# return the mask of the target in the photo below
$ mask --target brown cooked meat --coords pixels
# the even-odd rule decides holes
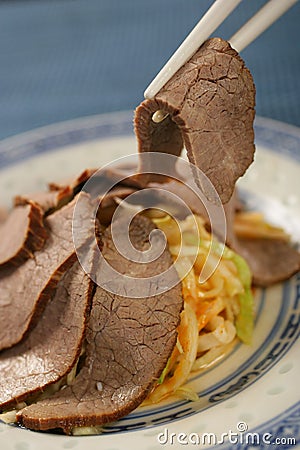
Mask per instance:
[[[253,276],[253,283],[257,285],[265,287],[287,279],[300,270],[300,253],[290,245],[292,244],[285,241],[276,239],[236,239],[234,246],[235,251],[245,258],[249,265]]]
[[[101,224],[107,226],[110,224],[114,213],[118,205],[118,200],[122,200],[136,191],[136,189],[124,186],[116,186],[103,197],[99,206],[97,213],[97,217],[100,223]]]
[[[70,178],[61,182],[52,182],[48,184],[49,190],[52,191],[59,191],[63,190],[67,188],[71,189],[76,194],[88,180],[97,170],[98,169],[85,169],[84,171],[79,174],[81,175],[71,178]]]
[[[275,283],[280,282],[289,278],[295,273],[300,270],[300,253],[292,247],[291,243],[281,240],[276,239],[246,238],[241,239],[236,236],[234,229],[234,216],[236,208],[236,196],[233,197],[224,207],[227,225],[227,231],[226,244],[230,247],[246,260],[251,270],[253,283],[258,286],[266,287]]]
[[[26,339],[12,348],[1,352],[0,357],[0,410],[5,410],[26,399],[33,393],[42,391],[46,387],[60,380],[72,369],[80,354],[89,310],[93,284],[77,261],[64,275],[58,284],[54,298],[47,305],[35,328],[31,332]]]
[[[127,414],[139,405],[147,395],[164,368],[176,342],[176,328],[179,322],[183,301],[179,284],[163,294],[150,297],[132,298],[112,294],[98,287],[95,294],[87,330],[86,359],[83,367],[72,385],[48,398],[19,411],[17,418],[21,424],[31,429],[42,430],[61,428],[68,434],[74,426],[89,426],[100,425],[117,419]],[[143,264],[130,263],[117,253],[113,243],[110,228],[103,235],[103,254],[112,266],[128,274],[142,277],[157,274],[157,265],[166,271],[173,263],[167,248],[155,263]],[[138,249],[144,251],[149,248],[149,233],[156,228],[149,219],[138,216],[133,220],[130,230],[132,243]],[[102,269],[101,265],[97,274],[101,277]],[[127,267],[123,268],[126,260]],[[173,275],[177,277],[174,269]]]
[[[70,268],[76,259],[72,233],[72,219],[77,197],[73,201],[47,218],[45,222],[49,232],[49,237],[43,249],[34,253],[34,258],[27,261],[17,268],[5,268],[0,270],[0,350],[10,347],[20,342],[25,335],[35,324],[46,304],[53,294],[59,280],[65,271]],[[81,217],[82,223],[89,223],[93,206],[88,195],[84,193],[82,205],[86,207],[81,209]]]
[[[15,206],[24,205],[33,202],[39,205],[45,215],[51,212],[60,208],[69,202],[73,197],[73,192],[69,186],[65,188],[60,190],[52,191],[45,191],[47,192],[40,191],[29,194],[25,194],[19,195],[14,198],[14,202]]]
[[[79,176],[68,179],[60,183],[48,183],[49,191],[39,191],[32,193],[19,195],[14,198],[14,206],[26,205],[31,202],[38,204],[45,214],[48,215],[59,209],[66,204],[83,188],[85,184],[95,173],[97,169],[85,169]],[[93,177],[88,187],[89,193],[94,197],[100,197],[112,187],[112,190],[105,196],[105,200],[101,206],[102,209],[107,207],[115,209],[116,204],[113,198],[116,196],[123,198],[133,192],[136,186],[140,187],[138,183],[134,180],[127,181],[126,179],[119,183],[114,184],[122,172],[112,169],[108,169]]]
[[[219,38],[212,38],[205,42],[186,64],[172,77],[154,98],[143,101],[136,111],[135,118],[135,130],[138,141],[138,151],[143,152],[163,152],[179,156],[184,144],[190,162],[203,172],[208,177],[218,193],[223,204],[228,202],[233,192],[237,179],[242,176],[253,160],[255,150],[253,124],[255,112],[255,88],[251,74],[236,51],[231,48],[229,43]],[[156,110],[161,110],[169,114],[161,123],[153,123],[152,116]],[[160,173],[161,167],[155,167],[155,158],[152,158],[150,167],[141,166],[141,171]],[[195,181],[205,193],[206,189],[195,173]],[[161,177],[151,176],[151,181],[161,181]]]
[[[39,205],[45,214],[49,214],[67,204],[79,192],[86,181],[95,173],[96,169],[85,169],[78,177],[72,178],[60,183],[48,183],[49,191],[39,191],[27,194],[17,195],[14,200],[15,206],[24,205],[32,201]]]
[[[41,209],[37,204],[31,202],[28,204],[23,206],[15,207],[11,212],[4,223],[0,225],[0,234],[1,238],[0,243],[0,267],[6,265],[18,265],[27,259],[33,257],[33,253],[43,247],[48,235],[48,233],[44,225],[43,217],[43,213]]]

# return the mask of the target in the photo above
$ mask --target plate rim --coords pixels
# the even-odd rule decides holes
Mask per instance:
[[[10,165],[28,158],[29,157],[59,148],[84,142],[92,141],[97,139],[97,129],[101,130],[101,135],[103,135],[103,127],[109,127],[109,137],[113,131],[114,136],[134,136],[133,119],[135,114],[130,110],[121,111],[85,116],[51,124],[29,130],[0,140],[0,170],[4,169]],[[271,135],[272,145],[272,150],[293,158],[300,162],[300,155],[299,148],[296,141],[300,140],[300,127],[273,119],[260,116],[256,116],[254,125],[255,129],[255,139],[259,145],[268,145],[270,140],[270,135],[264,131],[271,131],[277,135],[276,141]],[[26,147],[35,144],[29,153],[26,153]],[[18,155],[16,160],[16,148],[19,148]],[[63,135],[65,140],[61,142],[60,139]]]

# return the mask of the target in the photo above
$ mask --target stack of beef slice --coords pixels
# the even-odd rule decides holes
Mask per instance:
[[[93,282],[83,270],[77,259],[72,236],[72,219],[77,200],[81,196],[81,246],[87,246],[94,239],[95,224],[91,224],[95,205],[90,195],[80,190],[85,182],[95,171],[87,170],[74,180],[61,184],[51,183],[48,192],[20,196],[15,199],[15,206],[7,219],[0,222],[1,239],[0,252],[0,411],[18,408],[17,419],[20,424],[34,430],[62,429],[69,434],[74,427],[101,425],[113,421],[130,412],[140,404],[152,389],[164,368],[175,345],[183,302],[179,280],[170,291],[152,296],[142,291],[137,298],[128,292],[121,296],[103,289],[101,261],[97,269],[97,283]],[[257,284],[266,285],[286,278],[299,269],[299,254],[285,242],[258,240],[240,243],[233,232],[234,194],[235,183],[252,162],[254,153],[254,134],[253,129],[255,90],[251,75],[239,55],[223,39],[209,39],[172,78],[152,100],[146,100],[136,109],[135,124],[139,152],[158,151],[179,156],[185,145],[189,160],[205,173],[217,190],[227,214],[228,243],[246,257],[251,267]],[[177,278],[167,247],[154,263],[141,264],[129,263],[119,254],[112,238],[110,219],[116,206],[115,197],[123,198],[148,184],[166,181],[152,175],[150,179],[133,177],[118,185],[104,199],[97,215],[100,225],[96,234],[102,255],[121,274],[143,278],[156,277],[158,268],[162,273],[171,268]],[[131,223],[129,231],[131,242],[136,249],[143,252],[150,248],[149,236],[155,227],[148,218],[137,214]],[[196,213],[194,197],[184,190],[184,183],[164,182],[164,190],[178,193]],[[151,115],[161,109],[167,116],[159,123],[154,123]],[[88,252],[88,267],[94,265],[94,252]],[[48,386],[57,386],[61,388],[47,397]],[[155,167],[140,167],[145,172],[161,171]],[[205,188],[194,173],[195,181],[204,192]],[[121,222],[117,228],[122,234],[123,226]],[[20,409],[20,404],[25,401],[27,406]],[[112,172],[103,177],[113,177]]]
[[[80,197],[79,218],[77,211],[76,223],[82,224],[79,246],[89,248],[89,243],[95,241],[93,218],[96,204],[89,194],[77,191],[93,171],[86,171],[80,177],[64,185],[51,184],[49,191],[16,198],[14,208],[1,227],[5,232],[5,245],[1,248],[0,289],[0,408],[2,412],[14,409],[18,410],[17,418],[19,423],[33,430],[63,429],[68,434],[76,426],[94,426],[113,421],[133,410],[143,401],[160,376],[176,343],[178,325],[183,304],[181,289],[176,271],[172,267],[172,259],[167,247],[154,263],[129,265],[117,251],[113,243],[110,225],[99,238],[99,226],[95,232],[103,256],[109,255],[109,262],[122,273],[124,269],[138,277],[149,277],[157,275],[157,266],[163,272],[170,268],[177,281],[176,286],[164,294],[149,296],[140,292],[140,298],[119,296],[106,291],[92,281],[78,262],[73,240],[72,230],[74,210]],[[150,248],[149,236],[156,226],[144,216],[136,216],[130,226],[130,240],[137,250],[144,252]],[[114,195],[121,196],[133,190],[116,186],[113,194],[108,195],[103,202],[106,208],[112,207]],[[92,268],[94,263],[94,251],[87,251],[88,260],[85,267]],[[101,265],[96,268],[101,285]]]

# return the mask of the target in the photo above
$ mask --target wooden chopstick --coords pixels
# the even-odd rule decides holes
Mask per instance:
[[[172,76],[185,64],[204,42],[237,6],[242,0],[216,0],[210,8],[200,20],[191,32],[167,62],[146,89],[144,93],[144,98],[153,98]],[[259,10],[238,32],[233,35],[229,41],[233,47],[238,51],[242,50],[253,41],[291,7],[299,0],[271,0]]]

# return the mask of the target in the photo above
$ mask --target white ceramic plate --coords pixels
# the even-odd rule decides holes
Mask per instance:
[[[163,448],[201,448],[205,443],[211,448],[222,441],[226,433],[231,436],[230,440],[222,444],[222,448],[249,448],[253,442],[259,444],[259,448],[275,447],[280,448],[297,447],[293,444],[300,441],[300,421],[299,356],[300,274],[289,281],[266,290],[256,290],[256,322],[253,346],[239,345],[217,365],[203,373],[193,375],[189,383],[200,395],[199,401],[195,403],[173,399],[162,404],[158,407],[140,408],[121,420],[108,426],[102,436],[72,437],[32,432],[0,423],[0,448],[7,450],[60,450],[64,449],[107,450],[136,449],[155,450]],[[100,166],[117,158],[135,152],[135,140],[132,129],[132,113],[125,112],[110,115],[89,117],[47,127],[2,141],[0,145],[0,204],[9,206],[13,195],[46,187],[46,182],[59,180],[78,173],[84,168]],[[263,210],[270,220],[285,227],[292,235],[295,242],[300,242],[300,194],[299,189],[300,167],[300,131],[296,128],[276,122],[259,118],[256,122],[256,160],[240,183],[240,189],[249,207]]]

